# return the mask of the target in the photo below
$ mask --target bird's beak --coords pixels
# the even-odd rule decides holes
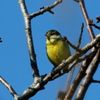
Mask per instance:
[[[46,39],[50,40],[50,36],[45,35]]]

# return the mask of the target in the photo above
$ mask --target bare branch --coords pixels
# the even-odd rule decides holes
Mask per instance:
[[[80,35],[77,46],[79,48],[81,43],[83,30],[84,26],[84,23],[82,23]]]
[[[27,43],[30,57],[30,61],[32,69],[33,76],[34,80],[34,83],[19,96],[9,84],[0,76],[0,80],[8,89],[14,98],[16,100],[27,100],[31,97],[33,96],[39,91],[43,89],[44,89],[45,84],[46,84],[50,81],[58,77],[59,76],[58,73],[61,69],[62,70],[66,65],[70,65],[68,64],[73,63],[73,65],[77,64],[79,59],[79,57],[83,56],[85,53],[93,47],[96,47],[97,45],[100,41],[100,35],[98,35],[95,39],[93,38],[95,37],[93,33],[92,29],[89,25],[89,19],[86,11],[84,6],[84,2],[83,0],[77,1],[79,0],[74,0],[78,2],[79,2],[83,12],[84,16],[85,17],[88,28],[89,33],[91,34],[91,38],[93,39],[94,39],[94,40],[81,49],[79,49],[73,45],[68,41],[67,41],[69,45],[71,45],[76,51],[76,53],[75,54],[71,56],[63,62],[57,67],[54,70],[55,75],[52,75],[52,73],[50,73],[46,76],[47,75],[41,76],[40,76],[37,64],[35,50],[34,51],[34,46],[32,36],[31,24],[31,20],[32,18],[42,14],[45,12],[49,12],[53,14],[54,14],[54,12],[50,10],[53,8],[63,1],[64,0],[59,0],[57,1],[53,4],[44,8],[41,8],[40,11],[36,12],[32,14],[28,14],[27,8],[25,2],[25,0],[19,0],[19,4],[24,18],[25,24],[25,28],[27,40]],[[85,74],[85,72],[84,72],[86,70],[87,66],[90,62],[87,62],[85,68],[83,65],[84,70],[84,71],[81,68],[81,72],[83,71],[83,73],[83,75],[81,77],[82,79]],[[72,66],[70,67],[68,67],[68,72],[74,67]],[[61,73],[61,75],[65,74],[66,73]],[[81,80],[78,80],[78,84],[80,81]],[[90,60],[94,59],[93,58],[89,59]],[[80,37],[81,39],[81,34]],[[93,54],[92,56],[94,56]],[[82,28],[83,30],[83,27]]]
[[[84,0],[79,0],[79,3],[84,17],[87,25],[87,28],[89,32],[91,39],[94,39],[95,37],[94,33],[90,25],[89,24],[89,18],[87,13],[86,8],[84,4]]]
[[[85,57],[79,58],[74,60],[72,64],[67,68],[70,70],[76,65],[76,64],[81,62],[88,58],[88,55],[83,56]],[[93,52],[92,50],[91,54]]]
[[[83,64],[80,69],[80,70],[77,75],[72,84],[70,87],[70,88],[67,94],[66,95],[64,100],[72,100],[72,98],[79,84],[85,75],[86,73],[85,74],[87,67],[88,69],[88,66],[92,60],[95,55],[97,51],[96,49],[94,52],[90,53],[86,59],[83,63]]]
[[[81,50],[77,47],[72,44],[67,38],[65,35],[63,38],[64,42],[65,40],[69,45],[70,46],[74,49],[79,52],[81,52]]]
[[[100,58],[99,54],[100,55],[99,49],[98,52],[94,58],[93,59],[91,63],[86,72],[86,75],[83,81],[81,86],[80,87],[75,100],[83,100],[83,99],[88,88],[91,83],[92,78],[98,66],[99,62],[98,58],[99,60]]]
[[[100,81],[96,80],[91,80],[92,83],[100,83]]]
[[[100,27],[93,23],[90,23],[90,25],[95,27],[96,28],[100,30]]]
[[[84,23],[82,23],[80,35],[77,46],[76,47],[73,45],[67,40],[67,43],[72,47],[75,49],[77,50],[75,51],[81,52],[80,48],[79,50],[80,43],[81,45],[82,36],[84,25]],[[81,62],[86,59],[86,55],[84,58],[79,58],[74,61],[69,67],[69,70],[73,68],[77,63]]]
[[[59,0],[55,2],[53,2],[55,3],[51,5],[44,8],[44,7],[39,11],[32,14],[30,14],[30,18],[32,18],[42,14],[46,12],[49,12],[53,14],[55,13],[51,11],[51,9],[58,5],[60,2],[61,4],[63,0]]]
[[[8,82],[7,84],[7,81],[0,76],[0,81],[9,91],[13,97],[19,96],[18,95],[13,88]]]
[[[93,32],[92,27],[90,26],[90,23],[92,23],[92,20],[89,19],[88,15],[84,4],[84,0],[79,0],[79,3],[87,25],[87,29],[88,29],[89,33],[92,40],[95,38],[94,32]],[[77,94],[76,100],[82,100],[84,98],[84,96],[90,84],[90,83],[88,83],[88,81],[84,80],[82,84],[84,84],[84,81],[87,82],[86,84],[84,85],[85,87],[84,89],[81,88],[81,89],[79,90],[79,93]],[[91,62],[91,66],[89,66],[90,71],[88,72],[93,73],[90,78],[90,81],[92,78],[98,66],[98,61],[97,62],[94,62],[96,64],[92,65],[92,62]],[[97,59],[98,60],[98,57],[100,59],[100,57],[99,56],[100,56],[100,53],[99,52],[100,52],[100,50],[98,50],[98,53],[96,55],[94,59]],[[96,67],[93,66],[95,65]],[[89,73],[88,76],[89,76]],[[83,85],[82,86],[83,87]],[[98,55],[99,54],[99,55]],[[86,75],[87,76],[87,75]],[[80,97],[81,96],[81,97]]]
[[[19,0],[19,4],[24,18],[25,24],[25,30],[26,28],[25,32],[26,30],[27,43],[29,52],[31,65],[32,69],[33,79],[34,77],[34,82],[36,83],[39,77],[40,77],[38,68],[36,58],[36,54],[35,53],[33,41],[32,36],[31,23],[29,15],[26,7],[25,0]]]

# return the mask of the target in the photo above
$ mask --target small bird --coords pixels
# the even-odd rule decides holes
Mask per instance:
[[[61,35],[58,31],[54,30],[50,30],[46,33],[45,37],[46,35],[46,50],[47,56],[50,61],[54,66],[54,68],[53,69],[59,65],[63,60],[65,60],[71,55],[69,47],[66,41],[64,41]],[[66,72],[67,71],[66,67],[64,70],[63,68],[63,72]]]

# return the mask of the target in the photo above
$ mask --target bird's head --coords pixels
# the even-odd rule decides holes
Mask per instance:
[[[55,43],[59,40],[63,38],[62,37],[60,33],[58,31],[54,30],[50,30],[45,34],[46,38],[46,42],[47,44],[50,43]]]

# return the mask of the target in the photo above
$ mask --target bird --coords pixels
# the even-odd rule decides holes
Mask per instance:
[[[45,35],[46,37],[46,53],[49,60],[54,66],[53,69],[53,71],[55,67],[56,68],[61,62],[62,64],[62,61],[66,60],[71,54],[69,46],[66,41],[64,41],[61,34],[56,30],[52,29],[52,30],[47,31]],[[68,72],[67,71],[67,65],[63,70],[64,73]]]

